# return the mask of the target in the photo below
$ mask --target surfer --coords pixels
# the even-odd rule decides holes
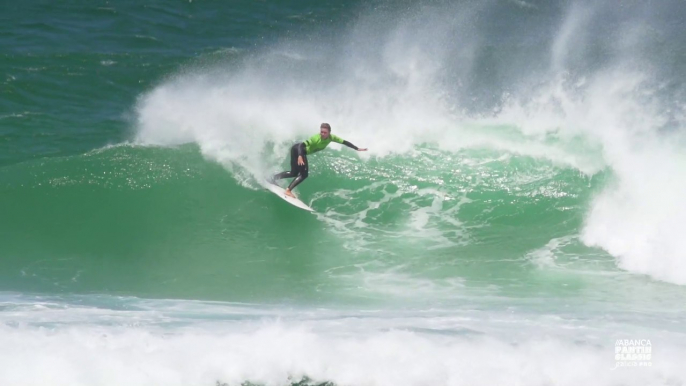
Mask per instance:
[[[327,123],[320,124],[320,133],[313,136],[307,140],[293,145],[291,149],[291,170],[282,172],[277,174],[272,177],[271,182],[275,183],[276,180],[295,177],[286,190],[285,194],[291,197],[295,198],[292,192],[293,189],[308,177],[308,166],[307,155],[317,152],[324,149],[333,141],[347,146],[357,151],[367,151],[367,148],[359,148],[351,143],[341,138],[331,134],[331,126]]]

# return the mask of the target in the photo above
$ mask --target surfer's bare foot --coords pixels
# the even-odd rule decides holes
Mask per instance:
[[[293,198],[298,198],[289,190],[291,189],[286,189],[285,191],[285,195]]]

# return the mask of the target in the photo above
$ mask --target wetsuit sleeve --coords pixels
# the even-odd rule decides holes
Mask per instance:
[[[345,145],[355,150],[358,150],[358,147],[347,141],[341,138],[334,135],[331,135],[332,141]]]
[[[355,150],[358,150],[358,147],[351,143],[345,140],[343,140],[342,144],[347,146]]]
[[[299,143],[297,147],[298,156],[302,156],[306,154],[306,146],[304,142],[303,143]]]

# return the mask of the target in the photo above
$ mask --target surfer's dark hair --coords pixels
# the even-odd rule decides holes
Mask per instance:
[[[320,130],[321,128],[325,128],[329,130],[329,132],[331,131],[331,127],[330,124],[326,123],[322,123],[320,126]]]

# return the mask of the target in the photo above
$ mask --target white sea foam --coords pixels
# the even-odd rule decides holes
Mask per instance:
[[[11,385],[33,385],[46,383],[52,385],[215,385],[218,381],[236,385],[246,381],[267,385],[286,385],[306,377],[315,382],[329,381],[341,385],[490,385],[494,384],[559,385],[591,384],[596,385],[671,385],[686,382],[686,375],[681,360],[684,344],[683,337],[676,333],[635,327],[630,324],[581,322],[560,317],[536,316],[506,312],[468,310],[411,312],[367,311],[352,312],[306,309],[297,310],[187,301],[142,301],[123,298],[81,297],[76,303],[91,303],[88,307],[56,300],[42,301],[43,307],[30,307],[32,300],[20,299],[2,303],[0,317],[0,383]],[[651,367],[615,369],[614,351],[615,339],[651,339],[654,355]],[[92,305],[104,301],[134,309],[117,311]]]

